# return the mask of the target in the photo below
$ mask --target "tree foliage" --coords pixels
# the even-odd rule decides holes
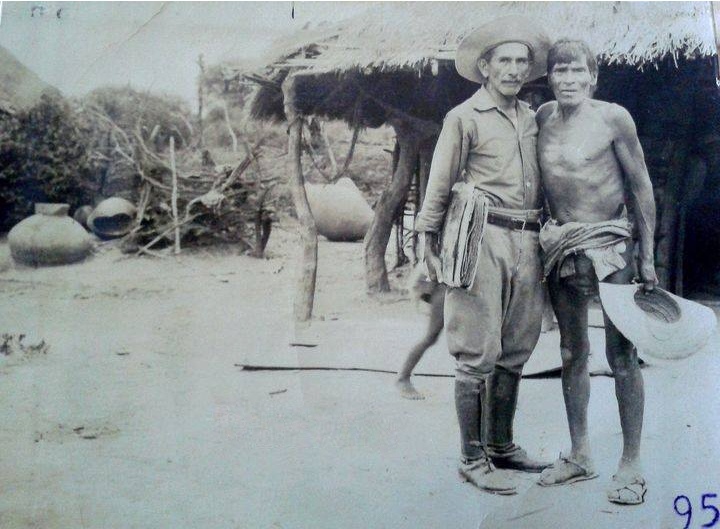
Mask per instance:
[[[82,99],[66,100],[59,96],[45,96],[37,105],[21,113],[0,115],[0,230],[4,231],[33,212],[34,202],[67,202],[74,208],[84,204],[94,204],[110,196],[122,196],[137,205],[141,216],[128,241],[154,248],[171,242],[174,223],[180,222],[180,234],[184,244],[196,245],[223,242],[239,244],[260,256],[269,234],[274,212],[276,174],[264,175],[259,165],[261,139],[255,142],[244,136],[231,153],[216,149],[214,154],[221,154],[221,165],[216,166],[209,150],[198,150],[197,131],[193,130],[191,112],[185,103],[177,98],[140,92],[129,87],[96,89]],[[219,98],[221,114],[215,116],[218,126],[228,127],[242,110]],[[175,218],[171,210],[173,166],[177,176],[179,217]],[[168,147],[172,139],[175,146],[173,158]]]
[[[0,125],[0,231],[5,231],[33,212],[34,202],[65,202],[75,207],[88,202],[92,196],[91,169],[84,138],[70,105],[59,96],[43,95],[36,105],[11,117],[4,118]]]
[[[191,144],[194,130],[190,120],[190,110],[183,100],[174,96],[158,95],[139,91],[129,87],[105,87],[94,90],[82,100],[83,106],[93,107],[103,113],[128,134],[139,132],[143,140],[157,152],[166,151],[171,136],[175,138],[176,149],[183,149]]]

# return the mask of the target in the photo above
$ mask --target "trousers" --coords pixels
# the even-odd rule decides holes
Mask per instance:
[[[543,272],[537,231],[513,230],[509,228],[488,224],[481,244],[479,262],[474,283],[471,289],[447,288],[444,312],[449,353],[456,359],[456,378],[470,380],[484,379],[498,365],[512,373],[520,374],[536,345],[540,335],[543,311],[543,292],[541,283]]]

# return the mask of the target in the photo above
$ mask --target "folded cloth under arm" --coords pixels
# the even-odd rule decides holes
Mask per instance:
[[[471,288],[474,281],[479,260],[479,251],[485,228],[488,210],[487,198],[482,191],[467,183],[456,183],[452,188],[449,208],[445,220],[442,233],[440,255],[443,283],[452,287]]]
[[[631,238],[632,225],[627,218],[623,218],[593,223],[570,222],[560,225],[553,219],[547,222],[540,231],[539,241],[543,251],[544,265],[544,274],[546,278],[557,264],[560,278],[575,273],[570,262],[565,263],[565,258],[569,255],[583,252],[592,261],[599,282],[612,273],[623,268],[627,265],[622,255],[626,248],[625,241]]]

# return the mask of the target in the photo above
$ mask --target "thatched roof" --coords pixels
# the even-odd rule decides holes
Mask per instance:
[[[604,65],[628,65],[642,69],[671,57],[674,62],[715,55],[716,50],[710,2],[587,2],[527,2],[523,3],[501,2],[388,2],[369,5],[367,12],[331,27],[299,32],[278,45],[274,51],[274,59],[267,63],[277,87],[267,85],[258,90],[252,112],[260,118],[280,118],[282,111],[278,103],[277,84],[292,70],[316,90],[327,84],[333,85],[334,95],[344,91],[337,83],[355,77],[354,86],[371,77],[376,84],[382,75],[413,75],[418,79],[446,74],[456,80],[452,61],[458,44],[468,33],[484,22],[507,14],[520,13],[537,20],[554,40],[563,37],[580,38],[588,42]],[[308,107],[320,113],[347,119],[347,108],[324,108],[319,100]],[[437,90],[437,80],[425,80]]]
[[[624,63],[640,66],[663,59],[667,54],[689,58],[716,54],[710,2],[517,2],[412,2],[389,2],[371,5],[366,13],[339,24],[335,27],[316,31],[312,41],[305,40],[301,32],[297,35],[298,41],[281,43],[285,48],[278,58],[310,44],[319,44],[321,52],[311,61],[294,61],[297,65],[318,70],[341,71],[356,68],[389,69],[421,68],[429,59],[452,60],[458,44],[467,34],[486,21],[508,14],[519,13],[538,20],[552,39],[567,37],[585,39],[605,63]]]

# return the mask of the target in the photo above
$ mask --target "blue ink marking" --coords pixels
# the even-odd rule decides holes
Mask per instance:
[[[688,496],[680,495],[675,498],[673,505],[674,511],[680,516],[685,516],[687,517],[685,525],[682,529],[689,529],[692,518],[692,506]],[[686,502],[687,507],[682,513],[678,508],[678,501],[682,499]]]
[[[686,518],[683,529],[689,529],[692,521],[692,504],[689,498],[684,495],[677,495],[673,503],[674,511],[680,516]],[[714,504],[707,501],[719,497],[714,493],[706,493],[701,495],[701,510],[712,512],[712,518],[708,522],[701,525],[702,528],[708,528],[715,527],[720,519],[720,509]],[[684,508],[681,504],[681,501],[684,505]]]
[[[702,527],[707,528],[715,526],[720,518],[720,512],[716,506],[712,504],[706,504],[706,498],[717,498],[717,494],[711,493],[704,493],[701,498],[701,506],[703,510],[709,510],[713,512],[713,517],[711,521],[707,523],[702,525]]]

